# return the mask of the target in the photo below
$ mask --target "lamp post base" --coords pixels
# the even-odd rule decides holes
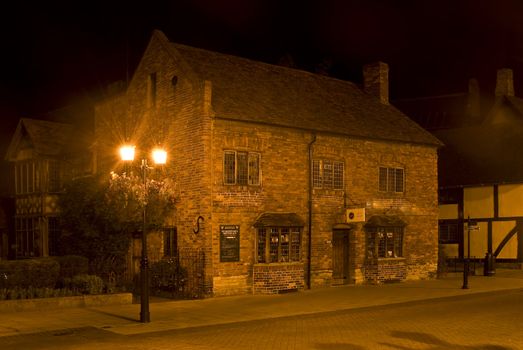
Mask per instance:
[[[141,262],[141,292],[140,299],[141,305],[140,318],[140,322],[145,323],[150,323],[149,300],[149,291],[148,260],[146,256],[144,256]]]

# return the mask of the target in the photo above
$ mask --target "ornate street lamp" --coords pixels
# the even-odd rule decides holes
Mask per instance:
[[[147,251],[146,215],[146,203],[144,201],[142,216],[143,221],[142,242],[142,248],[140,270],[141,293],[140,298],[141,307],[140,316],[140,322],[145,323],[150,322],[149,301],[149,271]],[[145,201],[147,200],[148,193],[147,184],[147,171],[153,168],[148,165],[148,158],[141,158],[141,169],[142,179]],[[167,152],[160,148],[155,148],[152,152],[152,159],[154,164],[161,165],[166,164],[167,158]],[[122,160],[131,162],[134,160],[135,150],[135,146],[131,145],[125,145],[120,148],[120,155]]]

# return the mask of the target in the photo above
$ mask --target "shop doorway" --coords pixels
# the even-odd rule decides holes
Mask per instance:
[[[332,244],[333,250],[333,256],[332,260],[333,266],[333,284],[346,284],[350,282],[349,255],[349,236],[350,230],[346,229],[333,230]]]

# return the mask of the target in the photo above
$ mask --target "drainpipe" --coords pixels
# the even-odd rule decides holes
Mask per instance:
[[[308,152],[309,170],[308,193],[308,255],[307,278],[307,288],[311,290],[311,274],[312,252],[312,194],[312,189],[313,167],[312,169],[313,151],[312,147],[316,140],[316,135],[314,132],[312,135],[312,141],[308,145]]]

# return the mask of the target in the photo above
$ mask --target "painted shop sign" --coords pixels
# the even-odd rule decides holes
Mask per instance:
[[[239,261],[240,239],[240,225],[220,225],[220,262],[235,262]]]

